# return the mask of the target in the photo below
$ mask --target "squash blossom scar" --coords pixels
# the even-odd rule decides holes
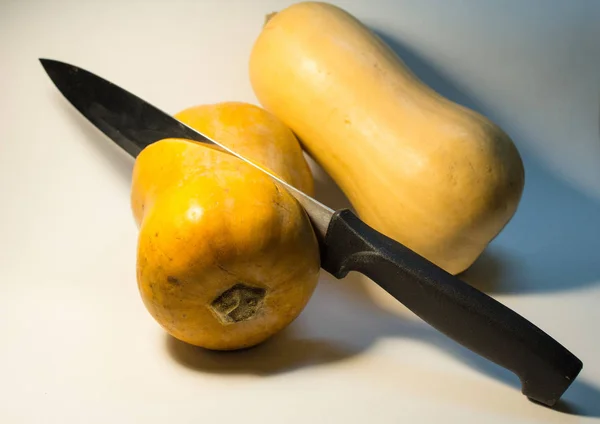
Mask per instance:
[[[264,298],[266,294],[266,290],[258,287],[251,287],[242,283],[238,283],[218,296],[211,304],[211,309],[223,324],[230,324],[249,320],[256,316],[263,305]]]

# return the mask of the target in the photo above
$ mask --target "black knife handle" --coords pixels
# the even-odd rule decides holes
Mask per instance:
[[[324,243],[322,267],[337,278],[344,278],[349,271],[358,271],[373,280],[427,323],[469,349],[516,374],[521,382],[523,394],[532,400],[551,406],[561,397],[582,369],[583,363],[554,339],[517,313],[435,265],[406,247],[369,227],[347,208],[336,212],[328,228]]]

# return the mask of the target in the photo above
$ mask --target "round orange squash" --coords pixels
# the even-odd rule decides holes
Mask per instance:
[[[318,280],[320,265],[318,244],[309,219],[300,205],[284,187],[262,172],[229,154],[193,141],[168,138],[150,145],[137,156],[134,171],[131,198],[133,213],[140,230],[137,257],[137,276],[140,293],[147,310],[168,333],[182,341],[209,349],[228,350],[249,347],[260,343],[289,325],[301,312],[312,295]],[[191,108],[176,115],[180,120],[231,147],[274,172],[285,181],[307,191],[312,191],[313,179],[294,134],[268,112],[250,104],[230,102]]]

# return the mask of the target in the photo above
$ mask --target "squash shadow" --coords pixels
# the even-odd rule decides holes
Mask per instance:
[[[600,248],[600,202],[572,187],[552,172],[526,148],[528,144],[513,136],[510,123],[501,121],[494,113],[465,90],[453,83],[432,65],[399,40],[381,31],[376,31],[377,35],[397,53],[417,77],[443,96],[464,106],[479,112],[496,122],[512,136],[522,155],[526,173],[525,189],[517,213],[496,239],[488,247],[478,260],[460,277],[474,286],[491,293],[520,293],[553,292],[575,289],[600,282],[600,261],[597,254]],[[521,258],[516,252],[527,251],[527,258]]]
[[[340,360],[351,356],[355,353],[335,344],[300,335],[295,336],[297,328],[293,325],[263,343],[251,348],[233,351],[211,351],[185,343],[166,334],[167,352],[181,365],[198,371],[225,374],[246,374],[264,376],[293,371],[304,367],[321,365]]]

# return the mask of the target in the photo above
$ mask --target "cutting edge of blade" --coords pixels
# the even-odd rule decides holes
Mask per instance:
[[[192,131],[205,138],[210,142],[232,155],[258,169],[268,175],[273,179],[286,187],[305,209],[322,238],[325,237],[329,223],[335,211],[331,208],[327,206],[310,196],[293,186],[259,165],[253,162],[224,145],[220,143],[181,121],[176,120],[187,127]]]

